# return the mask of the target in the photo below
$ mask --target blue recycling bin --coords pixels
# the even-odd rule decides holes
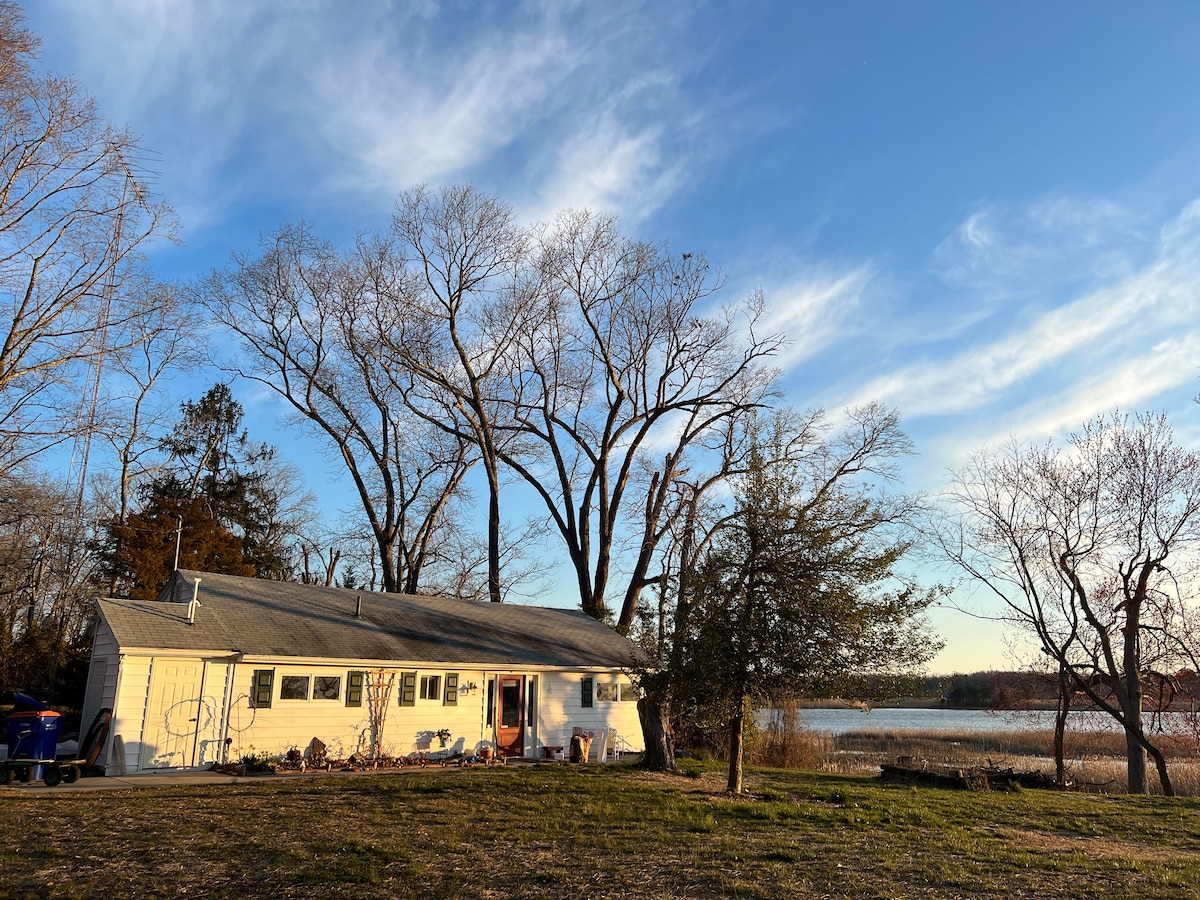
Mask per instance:
[[[8,716],[6,732],[9,761],[29,760],[54,760],[61,726],[61,715],[30,696],[22,693],[14,693],[15,708]],[[31,778],[38,781],[43,775],[43,766],[35,766]]]

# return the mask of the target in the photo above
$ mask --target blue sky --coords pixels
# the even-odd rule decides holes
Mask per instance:
[[[568,206],[615,212],[629,232],[707,254],[728,273],[730,298],[761,287],[792,342],[781,361],[791,403],[835,409],[873,397],[898,407],[921,454],[908,467],[908,487],[935,493],[972,448],[1013,435],[1045,440],[1111,408],[1166,410],[1184,444],[1200,444],[1200,214],[1200,3],[850,2],[501,3],[304,0],[41,0],[27,8],[28,24],[43,37],[45,66],[77,77],[113,121],[127,123],[153,153],[154,187],[180,214],[183,245],[156,249],[153,262],[160,277],[188,279],[254,245],[259,234],[302,216],[334,241],[386,226],[397,192],[421,182],[439,185],[468,181],[501,196],[531,222]],[[1007,665],[1005,635],[994,625],[940,610],[934,622],[949,645],[933,667],[944,672]],[[260,423],[275,414],[265,397],[244,401]],[[332,490],[323,472],[312,471],[313,491]],[[288,448],[290,436],[258,434]]]

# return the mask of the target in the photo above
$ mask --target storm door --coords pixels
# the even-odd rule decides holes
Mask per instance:
[[[498,677],[498,697],[497,744],[500,755],[507,756],[522,756],[524,752],[524,676],[509,675]]]

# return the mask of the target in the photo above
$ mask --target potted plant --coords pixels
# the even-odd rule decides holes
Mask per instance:
[[[238,767],[238,774],[251,775],[274,774],[276,758],[264,753],[255,753],[252,746],[249,752],[241,757]]]

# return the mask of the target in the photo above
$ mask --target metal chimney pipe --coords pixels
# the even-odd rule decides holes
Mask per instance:
[[[198,600],[198,591],[201,579],[197,577],[194,582],[193,599],[189,602],[188,613],[188,625],[194,624],[194,620],[195,608],[201,604]]]

